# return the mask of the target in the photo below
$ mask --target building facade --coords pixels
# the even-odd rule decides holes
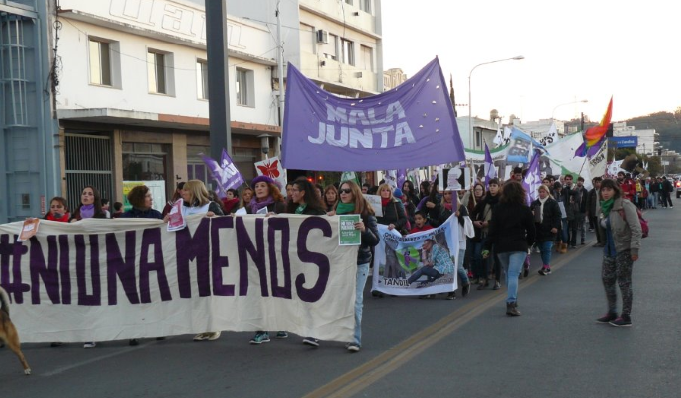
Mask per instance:
[[[635,126],[627,126],[627,122],[617,122],[613,124],[613,136],[618,137],[625,137],[634,136],[638,137],[637,142],[636,152],[640,154],[653,155],[657,144],[656,139],[657,134],[654,129],[645,129],[637,130]]]
[[[60,193],[59,154],[57,128],[52,99],[55,88],[54,70],[59,66],[51,55],[52,42],[50,32],[54,27],[46,22],[56,10],[48,8],[47,0],[0,0],[0,223],[24,220],[28,217],[40,217],[45,213],[50,198]]]
[[[383,90],[387,91],[396,87],[405,82],[408,78],[406,74],[399,68],[392,68],[383,72]]]
[[[157,206],[165,202],[173,193],[177,182],[199,179],[211,186],[209,172],[198,154],[210,155],[209,118],[208,102],[210,95],[207,72],[205,7],[197,3],[178,0],[139,1],[135,0],[60,0],[61,10],[56,18],[61,24],[58,51],[62,64],[59,88],[56,100],[61,148],[62,191],[72,207],[77,205],[82,187],[92,184],[99,189],[103,198],[122,202],[126,183],[141,181],[163,186],[166,197],[154,197]],[[255,175],[253,163],[262,159],[261,146],[273,147],[280,134],[277,103],[272,83],[276,68],[276,44],[266,25],[230,16],[228,20],[229,94],[232,137],[231,156],[247,181]],[[272,145],[262,145],[261,135],[271,135]]]

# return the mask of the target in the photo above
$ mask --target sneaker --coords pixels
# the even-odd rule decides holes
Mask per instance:
[[[588,231],[588,232],[593,233],[594,231],[593,227],[592,229],[591,227]]]
[[[135,346],[139,345],[139,343],[138,339],[130,339],[129,341],[129,345],[131,346]]]
[[[550,268],[548,267],[543,271],[545,271],[545,275],[550,275],[552,272]]]
[[[494,285],[492,289],[495,290],[499,290],[501,286],[500,287],[500,283],[499,281],[495,281]]]
[[[597,319],[596,320],[597,323],[605,324],[610,322],[616,320],[618,317],[617,313],[614,313],[610,312],[605,315]]]
[[[360,347],[358,344],[354,343],[349,343],[346,345],[346,349],[350,352],[358,352],[360,351]]]
[[[278,331],[280,332],[277,332],[276,337],[278,339],[284,339],[288,338],[288,336],[287,332],[282,331]]]
[[[456,298],[456,293],[454,292],[449,292],[445,298],[447,300],[455,300]]]
[[[199,333],[201,334],[197,334],[193,339],[195,341],[202,341],[207,339],[208,337],[208,333]]]
[[[267,332],[257,332],[254,337],[250,340],[250,344],[254,344],[258,345],[262,343],[270,342],[269,335]]]
[[[609,322],[610,325],[617,327],[630,327],[633,325],[632,324],[630,316],[624,315],[622,315],[616,319]]]
[[[84,344],[83,348],[95,348],[96,346],[96,342],[88,342]]]
[[[538,271],[539,274],[543,276],[549,275],[546,272],[547,268],[544,267],[539,270]]]
[[[478,278],[469,278],[470,282],[468,283],[476,285],[479,284],[480,279]]]
[[[470,283],[462,286],[462,297],[466,297],[470,292],[471,288],[471,284]]]
[[[315,347],[319,347],[319,340],[315,338],[309,337],[307,337],[303,339],[303,344]]]
[[[216,332],[206,333],[207,337],[207,340],[212,341],[219,339],[221,335],[221,332],[220,331]]]
[[[63,345],[63,343],[59,342],[52,342],[51,344],[50,342],[50,347],[59,347]]]

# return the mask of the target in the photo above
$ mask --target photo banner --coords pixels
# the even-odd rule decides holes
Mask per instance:
[[[358,246],[338,246],[339,218],[289,215],[263,218],[254,216],[208,218],[196,215],[187,217],[187,229],[167,233],[165,224],[160,220],[128,219],[103,220],[89,219],[70,224],[41,220],[38,234],[26,242],[17,242],[22,222],[0,225],[0,284],[10,295],[12,320],[21,332],[22,342],[75,342],[102,341],[224,331],[285,330],[301,336],[314,336],[319,339],[352,342],[354,329],[354,307]]]
[[[298,71],[292,64],[288,65],[285,114],[283,127],[282,160],[285,168],[325,171],[356,171],[412,168],[460,161],[464,160],[464,150],[439,62],[437,57],[415,75],[398,87],[374,96],[361,98],[342,98],[325,91]]]
[[[373,268],[372,289],[388,294],[404,296],[433,294],[450,292],[457,289],[457,279],[456,268],[458,252],[458,219],[454,215],[438,228],[404,236],[400,235],[396,230],[388,231],[388,226],[378,225],[380,243],[375,248]],[[433,273],[425,270],[434,268],[445,272]],[[429,240],[434,240],[428,246],[424,243]]]

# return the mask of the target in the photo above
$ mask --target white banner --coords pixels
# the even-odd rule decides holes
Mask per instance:
[[[17,242],[23,222],[0,225],[0,284],[9,294],[13,321],[21,331],[22,342],[83,342],[166,336],[213,331],[281,330],[322,339],[350,342],[354,331],[354,307],[358,246],[338,246],[338,217],[314,217],[287,215],[266,218],[253,216],[208,218],[195,215],[187,218],[188,228],[175,232],[167,232],[163,221],[142,219],[86,220],[71,224],[42,221],[37,235],[28,242]]]
[[[593,156],[589,160],[589,164],[590,174],[592,178],[597,177],[603,177],[606,175],[607,167],[607,139],[602,145],[598,152]]]
[[[405,236],[401,236],[396,230],[389,231],[386,225],[378,225],[380,242],[375,248],[372,284],[372,290],[377,290],[387,294],[400,295],[422,295],[449,292],[457,290],[457,277],[456,268],[458,253],[458,219],[454,215],[438,228]]]

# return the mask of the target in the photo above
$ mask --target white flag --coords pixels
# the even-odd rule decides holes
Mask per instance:
[[[552,123],[548,131],[542,135],[542,137],[540,141],[544,146],[549,145],[557,141],[558,139],[557,129],[555,123],[552,122]]]
[[[496,148],[497,147],[501,145],[503,141],[503,139],[501,129],[501,125],[499,125],[497,131],[496,135],[493,141],[493,145],[494,143]]]
[[[509,144],[511,139],[512,130],[510,127],[506,126],[504,128],[504,132],[501,146]]]

